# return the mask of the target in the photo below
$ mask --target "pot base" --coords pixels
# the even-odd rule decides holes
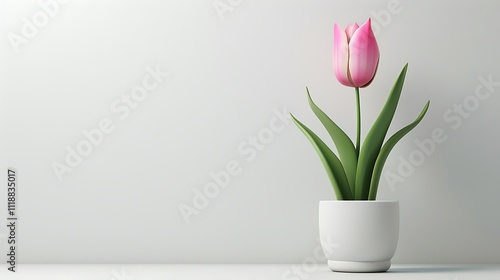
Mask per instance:
[[[333,271],[340,272],[384,272],[388,270],[391,265],[391,261],[372,261],[362,262],[340,261],[334,261],[328,260],[328,264],[329,268]]]

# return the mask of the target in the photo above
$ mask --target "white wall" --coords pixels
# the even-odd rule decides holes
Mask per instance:
[[[395,148],[387,162],[384,175],[399,175],[402,182],[389,183],[383,177],[378,198],[401,201],[401,236],[394,262],[413,263],[500,263],[499,145],[500,65],[498,26],[499,3],[494,1],[265,1],[221,1],[233,5],[221,14],[214,7],[220,1],[77,1],[49,7],[52,14],[44,25],[44,11],[37,1],[4,1],[0,4],[1,30],[0,92],[1,166],[18,168],[19,259],[26,263],[299,263],[318,247],[317,202],[335,198],[319,159],[300,131],[286,119],[284,126],[275,112],[291,112],[326,139],[327,135],[308,107],[304,88],[308,85],[314,98],[353,138],[355,130],[354,91],[339,84],[332,72],[333,23],[344,25],[373,17],[382,58],[375,82],[362,92],[364,133],[378,113],[402,65],[409,63],[407,80],[391,132],[412,121],[429,98],[431,107],[424,121]],[[210,174],[227,168],[240,173],[230,176],[230,183],[197,215],[191,216],[188,225],[178,211],[181,204],[193,206],[194,191],[212,181]],[[96,129],[102,120],[111,126],[101,143],[59,180],[53,170],[54,161],[66,165],[67,145],[72,149],[86,140],[81,131]],[[406,173],[397,170],[418,148],[414,141],[430,137],[434,129],[441,129],[447,138]],[[148,76],[148,66],[169,73],[139,102],[125,106],[125,97]],[[269,132],[270,121],[275,125],[272,139],[251,156],[250,137]],[[481,77],[494,80],[489,97],[474,104]],[[36,15],[42,26],[35,32],[24,25]],[[452,106],[465,102],[472,111],[460,116]],[[0,229],[2,252],[4,256],[6,227]],[[5,210],[6,192],[1,191],[1,207]],[[23,37],[12,44],[13,33]],[[479,92],[486,95],[489,88],[482,86]],[[0,220],[5,221],[5,211],[1,211]]]

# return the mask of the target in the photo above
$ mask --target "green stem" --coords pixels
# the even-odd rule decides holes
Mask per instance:
[[[360,102],[359,87],[355,87],[356,96],[357,110],[357,129],[356,145],[355,147],[356,151],[356,155],[359,159],[360,146],[361,128],[361,117]]]

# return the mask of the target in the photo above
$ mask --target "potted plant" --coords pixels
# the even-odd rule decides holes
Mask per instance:
[[[385,201],[375,200],[383,167],[390,152],[399,140],[418,125],[427,112],[430,102],[426,103],[420,115],[412,122],[385,140],[391,122],[395,113],[406,75],[408,64],[404,66],[389,94],[385,104],[361,145],[361,117],[359,89],[366,87],[372,82],[378,68],[380,53],[369,18],[361,27],[356,24],[350,25],[344,31],[335,23],[334,28],[334,39],[333,56],[334,70],[336,77],[341,84],[355,89],[357,109],[357,135],[355,145],[344,131],[315,104],[306,88],[309,105],[332,139],[338,151],[338,156],[311,130],[292,115],[292,119],[314,147],[322,162],[335,192],[337,200],[319,202],[319,226],[321,243],[330,267],[333,271],[354,272],[380,272],[388,270],[397,246],[399,231],[399,205],[397,201]]]

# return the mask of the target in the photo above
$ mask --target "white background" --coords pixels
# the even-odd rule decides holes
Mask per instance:
[[[380,66],[374,84],[362,90],[363,134],[378,114],[399,71],[408,61],[409,67],[406,83],[390,133],[414,120],[427,100],[431,100],[430,110],[422,123],[396,146],[386,164],[378,198],[401,201],[401,229],[399,246],[393,261],[399,263],[500,263],[499,181],[498,162],[500,88],[498,19],[500,5],[494,1],[242,1],[230,0],[211,1],[72,1],[53,9],[45,24],[39,1],[5,1],[0,3],[0,132],[0,160],[3,172],[10,166],[18,169],[19,260],[25,263],[300,263],[318,247],[317,201],[334,199],[334,193],[316,153],[298,129],[289,121],[274,132],[253,158],[238,148],[250,149],[249,138],[265,134],[277,112],[291,112],[323,138],[328,137],[307,104],[304,86],[308,86],[315,101],[354,139],[355,135],[355,90],[342,86],[332,73],[333,24],[362,23],[372,16],[381,54]],[[195,192],[213,180],[208,174],[226,169],[227,164],[236,162],[241,170],[199,213],[185,220],[178,209],[182,204],[193,207]],[[86,139],[81,131],[96,129],[106,117],[115,128],[59,181],[53,169],[54,162],[66,164],[67,147],[74,149]],[[149,66],[170,74],[125,117],[110,107],[144,81]],[[446,139],[403,173],[397,169],[419,151],[415,140],[429,139],[434,129],[443,129]],[[464,103],[472,110],[459,117],[453,105]],[[1,254],[5,254],[7,228],[0,228]],[[39,21],[37,30],[23,35],[27,22]],[[477,86],[488,97],[474,104]],[[480,77],[497,82],[489,91],[480,81]],[[6,191],[0,191],[1,208],[6,210]],[[401,177],[398,182],[385,180],[389,173]],[[13,36],[24,36],[21,44],[12,43]],[[1,210],[0,220],[5,222],[6,212]],[[455,118],[447,121],[442,115]]]

